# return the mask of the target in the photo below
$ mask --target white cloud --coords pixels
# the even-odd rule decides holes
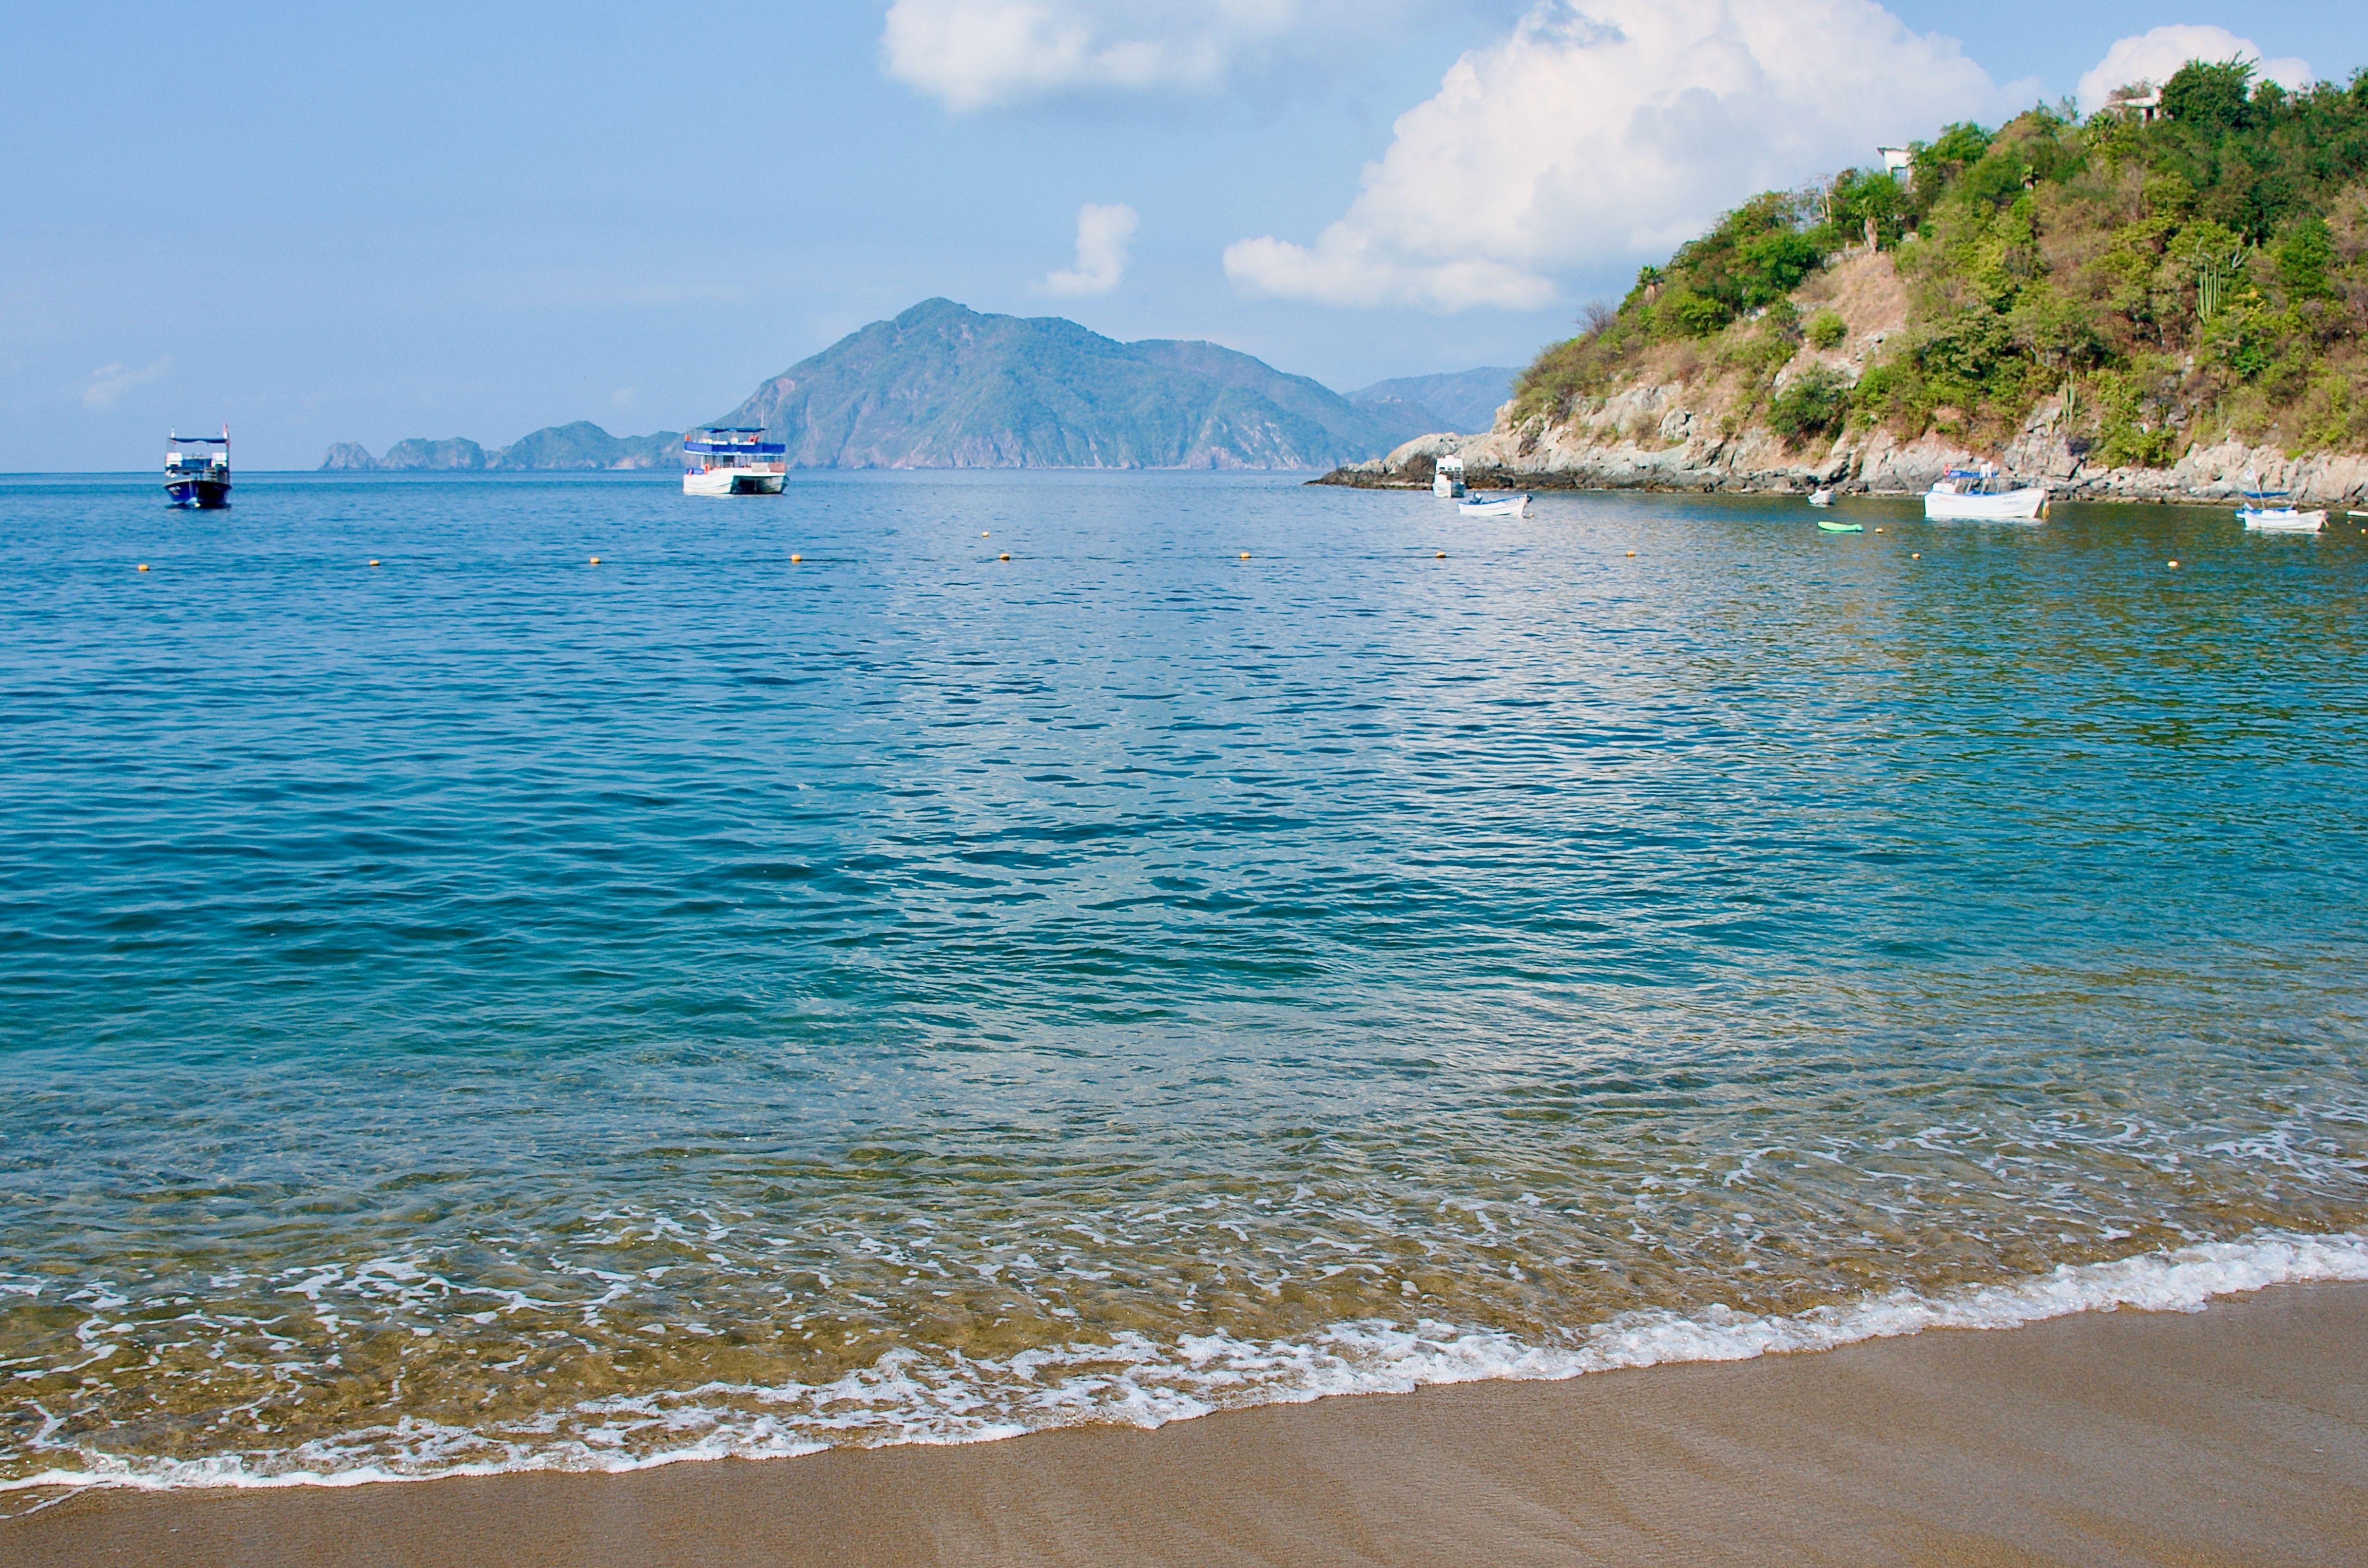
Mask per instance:
[[[119,362],[112,362],[95,370],[81,395],[82,402],[86,408],[97,410],[108,407],[126,392],[140,386],[159,381],[172,369],[173,359],[166,355],[138,369],[130,369]]]
[[[1265,64],[1278,51],[1324,34],[1353,38],[1395,19],[1402,0],[893,0],[881,43],[887,73],[962,112],[1062,94],[1158,90],[1209,91],[1223,87],[1241,69]]]
[[[2075,94],[2083,108],[2090,113],[2105,105],[2115,88],[2142,82],[2159,85],[2191,60],[2216,62],[2241,59],[2254,63],[2258,74],[2291,88],[2307,87],[2313,81],[2309,67],[2303,60],[2288,57],[2266,61],[2254,42],[2216,26],[2170,25],[2116,40],[2100,62],[2080,79]]]
[[[1076,262],[1073,268],[1052,272],[1042,283],[1045,292],[1058,296],[1107,295],[1118,287],[1128,261],[1130,244],[1139,226],[1139,215],[1132,207],[1122,204],[1107,205],[1087,202],[1080,207],[1076,222]]]
[[[1484,304],[1532,309],[1553,298],[1560,273],[1663,253],[1751,193],[1874,161],[1876,145],[1926,136],[1952,119],[2000,116],[2031,85],[2000,90],[1953,39],[1916,33],[1873,0],[1544,0],[1509,36],[1459,59],[1434,97],[1398,119],[1388,152],[1365,170],[1361,194],[1310,246],[1268,236],[1238,242],[1224,253],[1225,270],[1247,292],[1350,305],[1414,304],[1450,312]]]

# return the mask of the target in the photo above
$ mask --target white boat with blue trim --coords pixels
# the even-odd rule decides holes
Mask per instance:
[[[1951,469],[1930,491],[1925,499],[1926,517],[1931,520],[2037,522],[2044,517],[2050,494],[2044,486],[2021,483],[2000,474],[1994,464],[1985,462],[1975,469]]]
[[[685,494],[709,496],[781,494],[786,476],[786,445],[764,440],[764,427],[707,427],[689,433],[683,441],[686,470],[682,485]]]
[[[2248,472],[2242,504],[2237,510],[2236,516],[2248,531],[2316,534],[2322,531],[2328,516],[2325,510],[2300,511],[2294,506],[2291,493],[2263,489],[2256,476]]]

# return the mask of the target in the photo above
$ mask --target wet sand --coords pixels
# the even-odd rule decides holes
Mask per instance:
[[[0,1564],[561,1566],[564,1565],[1238,1564],[2052,1564],[2368,1563],[2368,1285],[2277,1288],[2192,1314],[2094,1313],[2005,1332],[1940,1331],[1828,1352],[1598,1375],[1559,1383],[1487,1383],[1230,1413],[1148,1432],[1097,1426],[965,1447],[843,1450],[787,1460],[680,1464],[622,1476],[529,1475],[360,1487],[156,1494],[93,1490],[0,1523]]]

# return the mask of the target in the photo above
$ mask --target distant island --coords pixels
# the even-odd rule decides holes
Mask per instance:
[[[617,437],[586,421],[534,431],[510,446],[488,450],[472,440],[459,437],[437,440],[412,438],[398,443],[379,458],[355,443],[338,443],[328,448],[323,470],[452,472],[642,470],[679,465],[681,433],[666,431],[637,437]]]
[[[1507,417],[1484,437],[1442,431],[1326,477],[1346,484],[1427,484],[1439,456],[1457,454],[1474,482],[1504,485],[1726,490],[1920,491],[1949,468],[1989,458],[2068,498],[2174,500],[2233,496],[2249,473],[2321,503],[2368,498],[2368,76],[2297,93],[2252,77],[2247,64],[2190,62],[2158,89],[2137,84],[2085,121],[2037,108],[1994,131],[1962,123],[1913,148],[1905,173],[1850,171],[1818,190],[1762,194],[1640,277],[1621,304],[1594,307],[1586,332],[1545,349],[1524,373]]]
[[[1417,435],[1443,430],[1486,430],[1520,372],[1504,368],[1387,381],[1346,396],[1245,354],[1203,342],[1111,340],[1068,320],[987,314],[937,298],[861,329],[767,381],[712,425],[764,426],[799,468],[1038,467],[1321,470],[1377,456]],[[537,431],[507,447],[489,450],[464,437],[404,440],[378,458],[350,442],[330,447],[324,470],[472,472],[647,469],[671,466],[680,459],[680,432],[619,437],[586,421]]]

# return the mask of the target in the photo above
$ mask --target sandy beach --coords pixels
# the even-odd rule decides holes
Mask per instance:
[[[1149,1431],[1098,1426],[970,1446],[838,1450],[794,1460],[680,1464],[623,1475],[528,1475],[350,1487],[159,1494],[93,1490],[0,1523],[0,1562],[31,1565],[541,1565],[1333,1563],[2333,1564],[2365,1561],[2360,1522],[2368,1512],[2368,1287],[2283,1287],[2219,1302],[2202,1313],[2090,1313],[2005,1332],[1947,1331],[1744,1363],[1678,1365],[1546,1383],[1490,1382],[1224,1414]]]

